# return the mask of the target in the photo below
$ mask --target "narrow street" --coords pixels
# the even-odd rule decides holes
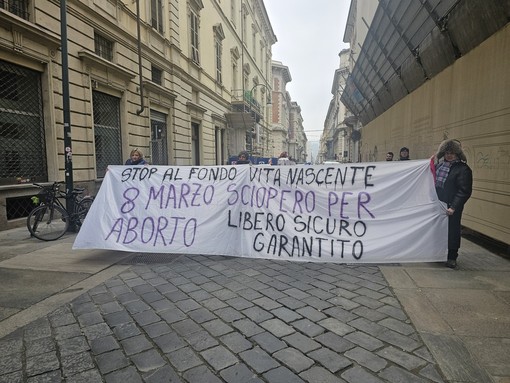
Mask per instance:
[[[510,377],[510,262],[466,240],[460,258],[458,271],[449,270],[441,264],[354,265],[288,262],[217,256],[150,254],[133,254],[110,251],[71,251],[73,233],[55,242],[42,243],[29,238],[25,228],[1,232],[0,251],[0,382],[387,382],[507,382]]]

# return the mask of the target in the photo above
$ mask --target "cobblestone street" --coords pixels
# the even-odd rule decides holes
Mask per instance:
[[[0,340],[0,382],[237,382],[375,382],[442,382],[443,378],[432,356],[387,284],[378,267],[269,261],[226,257],[186,256],[173,257],[153,254],[152,260],[164,262],[137,264],[137,256],[131,260],[132,266],[126,271],[81,295],[70,303],[18,330]],[[138,260],[151,261],[149,255],[139,255]]]

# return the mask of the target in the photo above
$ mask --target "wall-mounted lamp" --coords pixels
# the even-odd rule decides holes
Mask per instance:
[[[255,84],[251,89],[249,93],[250,99],[250,110],[251,108],[251,103],[253,99],[253,91],[254,91],[256,87],[261,86],[263,87],[261,91],[263,93],[265,93],[266,89],[270,92],[271,92],[271,90],[266,84],[260,83],[259,84]],[[266,104],[268,105],[272,105],[271,94],[269,93],[267,97],[267,101]]]

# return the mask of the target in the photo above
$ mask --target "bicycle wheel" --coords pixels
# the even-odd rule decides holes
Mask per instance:
[[[91,197],[84,197],[83,199],[79,201],[77,206],[76,209],[77,215],[80,221],[80,225],[84,220],[95,198]]]
[[[50,241],[55,240],[63,236],[67,232],[69,225],[69,220],[68,213],[61,207],[53,205],[53,206],[42,205],[32,210],[27,219],[27,227],[32,236],[44,241]]]

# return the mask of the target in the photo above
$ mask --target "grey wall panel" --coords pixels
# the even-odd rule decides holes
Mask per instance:
[[[421,62],[428,77],[431,78],[439,73],[448,66],[454,63],[455,59],[455,51],[449,38],[446,34],[442,32],[436,27],[420,46],[419,53]]]
[[[401,71],[401,78],[406,87],[410,93],[424,83],[425,79],[423,70],[414,57],[409,57],[402,66]]]
[[[397,102],[407,95],[409,93],[408,92],[403,82],[399,76],[395,75],[388,81],[387,85],[393,99]]]
[[[461,6],[455,8],[448,20],[448,30],[454,43],[463,55],[464,55],[502,27],[508,22],[503,4],[500,0],[472,0],[463,2]]]

